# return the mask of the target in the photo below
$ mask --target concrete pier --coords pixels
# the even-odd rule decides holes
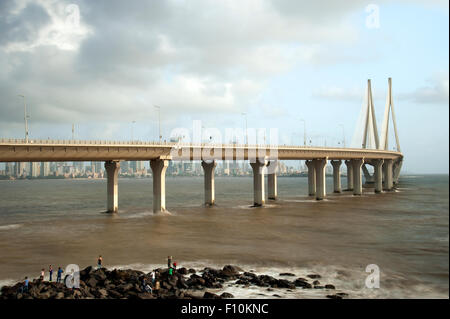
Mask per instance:
[[[345,164],[347,168],[347,186],[346,190],[351,191],[349,190],[353,190],[354,186],[353,185],[353,173],[352,162],[351,160],[347,160],[346,159]]]
[[[317,159],[313,161],[315,165],[316,179],[316,200],[321,200],[325,198],[326,194],[326,179],[325,168],[327,163],[327,159]]]
[[[155,159],[150,161],[150,166],[152,170],[153,180],[153,212],[156,213],[162,212],[166,210],[165,199],[165,175],[169,160],[165,159]]]
[[[333,169],[333,173],[334,189],[334,193],[341,193],[341,184],[340,167],[342,163],[342,161],[340,160],[332,160],[331,162]]]
[[[204,177],[205,205],[210,206],[214,205],[215,203],[215,191],[214,176],[215,168],[217,164],[216,161],[213,160],[208,162],[204,161],[203,160],[201,165],[202,165],[204,172]]]
[[[267,168],[268,168],[268,174],[267,172],[268,180],[268,199],[272,200],[276,200],[277,198],[277,177],[278,161],[274,160],[275,161],[269,161]]]
[[[353,177],[353,195],[362,195],[362,178],[361,169],[364,162],[363,159],[352,159]]]
[[[386,159],[384,162],[383,166],[384,182],[384,189],[387,191],[391,191],[393,188],[393,160],[389,159]]]
[[[254,206],[263,206],[265,203],[264,177],[264,166],[267,165],[257,160],[254,162],[250,164],[252,168],[253,172],[254,197]]]
[[[383,178],[383,173],[382,169],[384,161],[382,160],[384,159],[374,160],[374,179],[375,193],[381,193],[383,184],[382,182]]]
[[[316,192],[316,175],[315,164],[313,161],[309,160],[308,160],[304,162],[308,168],[308,195],[311,196],[315,196]]]
[[[120,167],[119,161],[106,161],[104,166],[106,171],[107,177],[107,212],[112,213],[118,213],[118,174]]]

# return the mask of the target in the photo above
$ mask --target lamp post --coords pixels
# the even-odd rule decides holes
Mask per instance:
[[[131,141],[135,140],[134,139],[133,130],[133,124],[134,124],[137,122],[133,120],[131,123]]]
[[[248,134],[247,119],[247,113],[242,113],[242,114],[245,118],[245,140],[246,138],[245,144],[248,145]]]
[[[159,142],[161,143],[162,136],[161,133],[161,121],[160,112],[161,114],[160,110],[160,106],[156,105],[153,106],[158,110],[158,114],[159,128]]]
[[[304,146],[306,146],[306,123],[304,119],[299,119],[302,123],[303,121],[304,131],[304,135],[303,133],[304,137],[303,135],[304,139]]]
[[[24,113],[25,131],[25,142],[28,143],[29,138],[28,125],[27,121],[28,117],[26,108],[25,97],[24,95],[18,95],[18,96],[23,98],[24,106]]]
[[[340,127],[342,127],[343,139],[343,145],[344,149],[346,147],[345,136],[345,131],[344,126],[343,124],[339,124]]]

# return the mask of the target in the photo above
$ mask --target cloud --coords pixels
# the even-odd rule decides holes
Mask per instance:
[[[437,73],[431,78],[427,81],[429,85],[418,88],[411,92],[399,94],[399,98],[403,100],[408,100],[420,104],[438,104],[449,105],[449,75],[448,71],[444,71]]]
[[[252,106],[273,78],[290,70],[299,63],[319,65],[334,64],[344,61],[358,62],[351,50],[352,45],[358,41],[359,34],[348,18],[356,10],[364,11],[365,3],[354,0],[345,2],[330,0],[323,2],[256,0],[243,1],[171,0],[166,1],[44,0],[6,0],[0,2],[0,93],[0,123],[21,123],[19,94],[25,94],[33,121],[47,123],[74,121],[80,122],[127,121],[141,117],[146,119],[154,112],[153,104],[162,105],[162,116],[176,115],[180,117],[196,113],[220,115],[232,112],[239,113]],[[320,97],[356,98],[358,94],[334,88],[315,93]]]

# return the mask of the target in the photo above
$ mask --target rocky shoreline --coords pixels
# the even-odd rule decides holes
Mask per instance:
[[[267,291],[272,292],[275,288],[286,289],[290,291],[297,289],[322,289],[326,291],[326,297],[332,299],[341,299],[349,296],[345,293],[335,293],[335,286],[330,284],[323,284],[318,280],[322,277],[317,274],[311,274],[303,278],[299,277],[293,280],[283,279],[277,279],[268,275],[258,275],[250,271],[245,271],[238,266],[226,265],[223,269],[205,268],[201,270],[182,268],[176,269],[171,276],[167,268],[155,268],[156,280],[160,284],[152,285],[151,273],[145,273],[141,271],[129,269],[123,270],[114,269],[110,270],[105,268],[95,269],[90,266],[80,271],[80,279],[79,288],[67,288],[64,283],[49,282],[35,279],[29,283],[28,291],[23,291],[23,281],[11,286],[3,286],[0,292],[0,299],[216,299],[235,298],[232,294],[225,292],[219,295],[207,289],[220,289],[234,286],[245,288],[252,286],[264,287]],[[151,292],[144,289],[143,280],[154,288]],[[297,275],[290,273],[281,273],[280,277],[293,278]],[[276,294],[272,294],[273,298],[280,297]]]

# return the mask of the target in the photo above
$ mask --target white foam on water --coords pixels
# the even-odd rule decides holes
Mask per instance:
[[[10,286],[15,285],[18,281],[19,280],[7,279],[2,279],[4,280],[0,280],[0,289],[4,286]]]
[[[0,225],[0,231],[5,230],[9,230],[16,229],[23,226],[23,224],[11,224],[7,225]]]

